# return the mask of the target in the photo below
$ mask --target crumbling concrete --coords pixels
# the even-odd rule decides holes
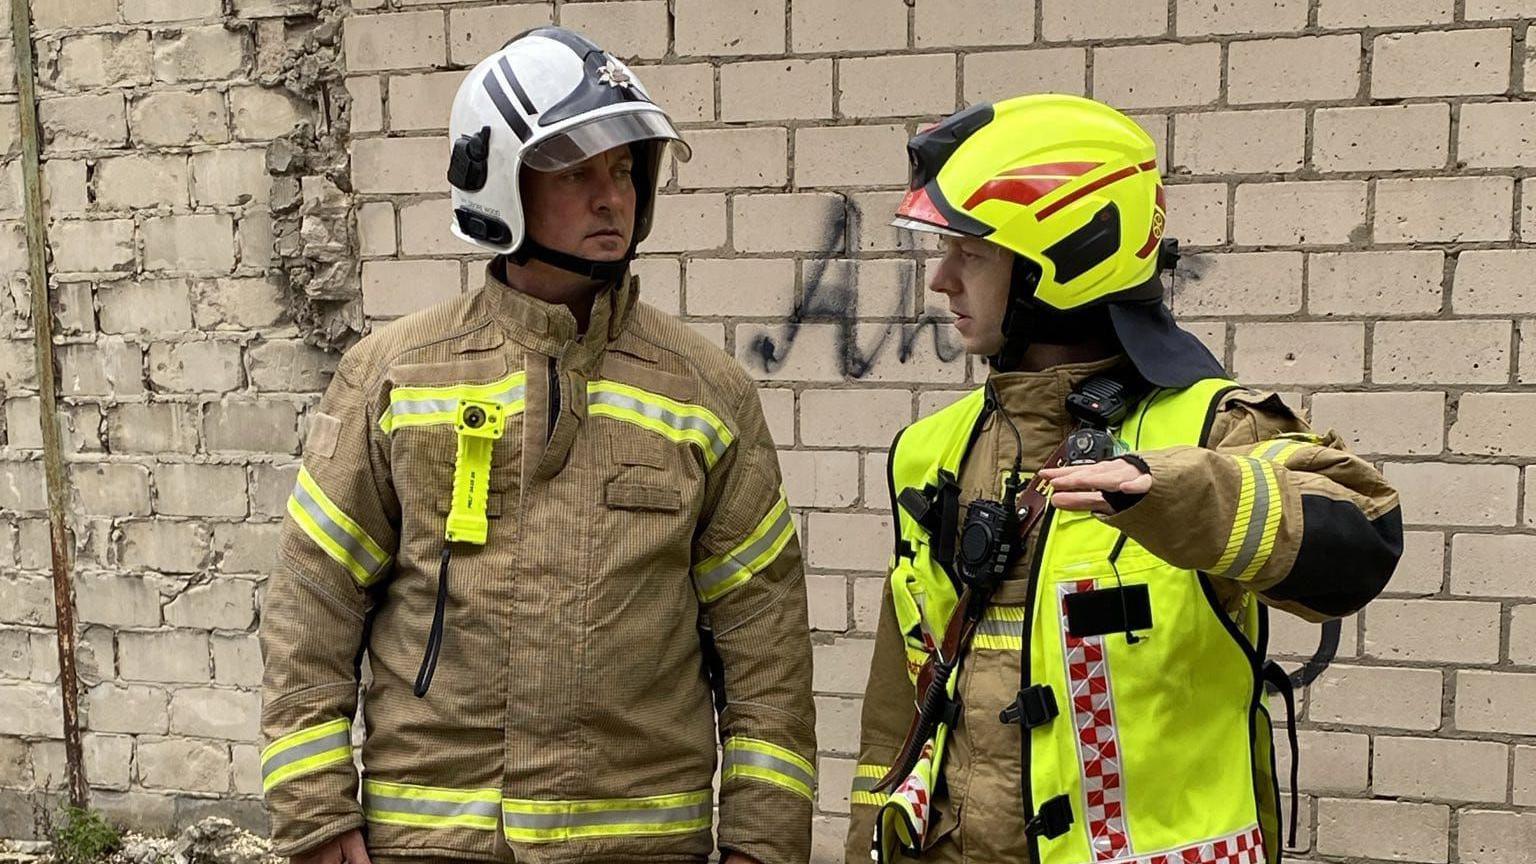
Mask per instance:
[[[340,352],[358,339],[364,327],[348,143],[351,101],[344,85],[344,67],[341,52],[341,22],[351,10],[345,0],[294,0],[273,4],[291,14],[257,23],[256,78],[265,85],[284,88],[314,106],[311,120],[301,121],[293,131],[268,145],[266,167],[272,178],[271,210],[274,245],[273,265],[286,281],[290,311],[306,343]]]

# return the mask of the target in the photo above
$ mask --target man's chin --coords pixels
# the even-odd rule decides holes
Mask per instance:
[[[991,357],[1002,351],[1004,346],[1004,340],[997,338],[992,339],[965,340],[965,349],[968,354],[984,357]]]
[[[982,356],[991,356],[1001,350],[1001,339],[995,336],[988,338],[969,335],[966,330],[959,327],[953,327],[952,330],[958,338],[964,350],[968,354]]]
[[[627,241],[616,239],[609,240],[592,238],[584,242],[582,256],[591,260],[605,262],[611,262],[623,260],[628,250]]]

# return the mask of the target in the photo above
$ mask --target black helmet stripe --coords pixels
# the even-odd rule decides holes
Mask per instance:
[[[531,117],[537,113],[530,99],[520,83],[506,56],[498,57],[498,65],[525,113]]]
[[[520,141],[526,141],[530,137],[531,131],[527,124],[508,98],[492,70],[488,70],[483,81],[483,86],[504,119]]]
[[[514,38],[521,38],[525,36],[539,36],[559,42],[571,50],[580,58],[584,60],[592,53],[604,54],[603,50],[597,45],[574,31],[562,27],[551,25],[546,25],[531,29]]]

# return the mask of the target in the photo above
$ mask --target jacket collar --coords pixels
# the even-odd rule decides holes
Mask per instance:
[[[489,313],[509,338],[531,350],[552,356],[565,356],[569,362],[584,366],[597,359],[631,322],[638,302],[638,279],[628,272],[613,286],[600,291],[594,300],[589,326],[585,333],[578,334],[575,317],[565,305],[548,303],[509,286],[498,274],[495,261],[487,263],[482,298]]]
[[[1066,398],[1074,388],[1093,375],[1111,371],[1125,362],[1122,356],[1093,361],[1058,365],[1041,371],[1023,372],[992,372],[987,381],[997,396],[999,408],[1015,419],[1033,423],[1048,429],[1068,430],[1077,424],[1066,408]]]

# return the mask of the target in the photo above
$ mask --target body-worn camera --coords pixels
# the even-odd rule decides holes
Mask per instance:
[[[961,532],[957,557],[958,570],[961,580],[974,590],[988,590],[1003,578],[1012,559],[1017,530],[1010,508],[1001,502],[977,499],[969,505],[964,525]]]
[[[1095,428],[1079,428],[1068,437],[1065,465],[1091,464],[1115,458],[1129,451],[1111,432]]]

